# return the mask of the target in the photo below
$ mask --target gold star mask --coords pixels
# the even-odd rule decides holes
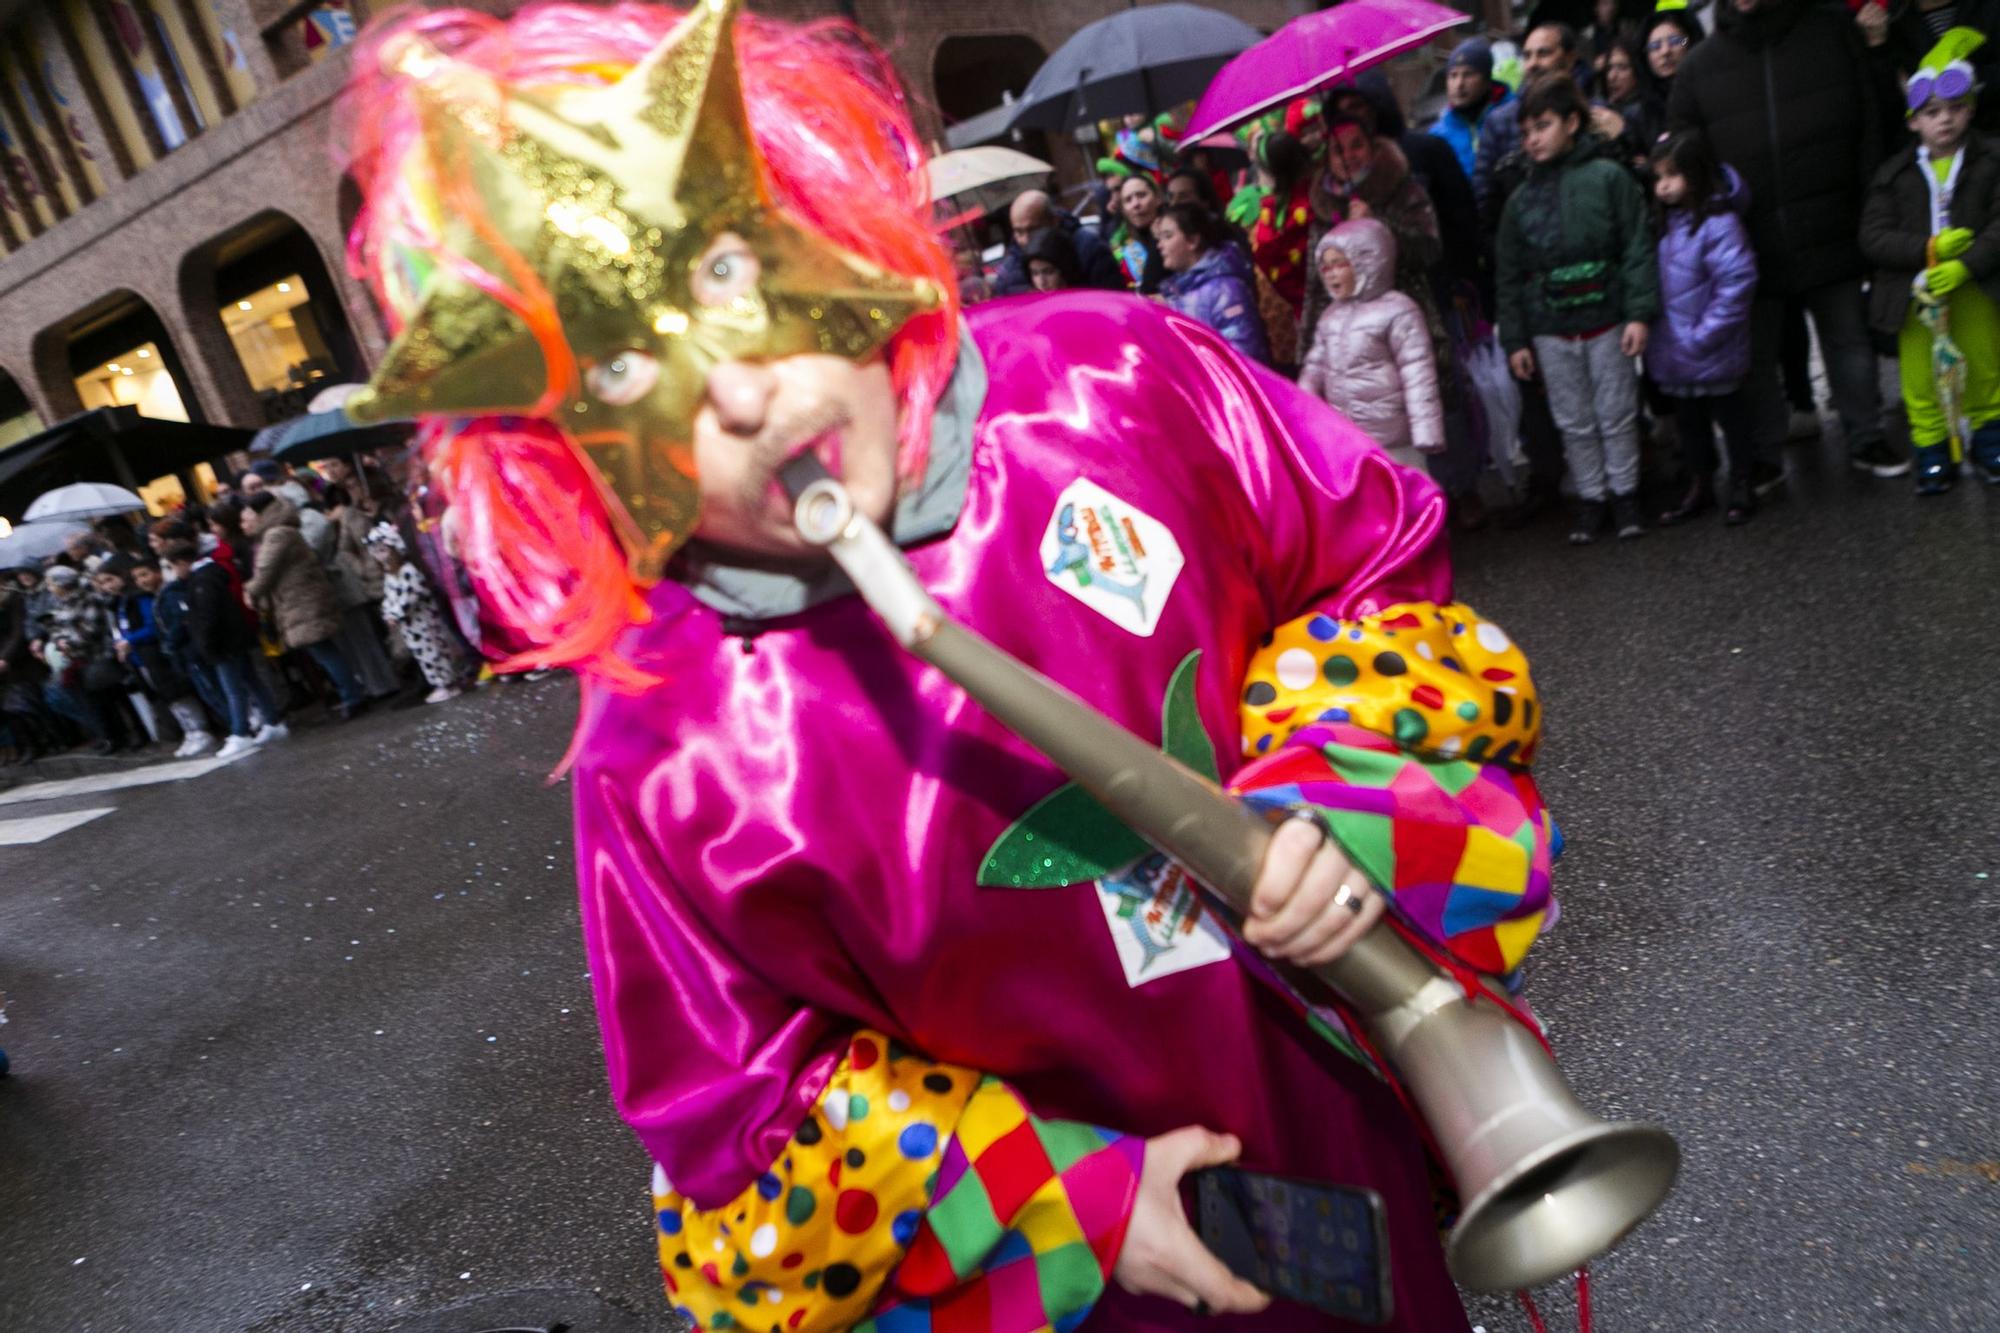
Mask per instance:
[[[880,268],[790,221],[773,205],[762,159],[748,127],[732,35],[737,0],[700,0],[662,46],[610,86],[515,89],[410,37],[384,47],[384,61],[415,82],[444,263],[428,267],[409,318],[368,387],[345,405],[356,421],[381,421],[424,415],[547,414],[580,444],[630,521],[620,525],[637,574],[654,578],[700,517],[692,434],[710,370],[720,362],[823,353],[859,360],[874,354],[912,316],[941,304],[935,285]]]

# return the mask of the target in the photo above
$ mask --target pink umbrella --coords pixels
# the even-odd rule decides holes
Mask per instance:
[[[1232,60],[1216,75],[1201,98],[1183,137],[1191,142],[1241,124],[1331,84],[1338,83],[1416,47],[1470,18],[1467,14],[1429,0],[1349,0],[1334,7],[1301,16]]]

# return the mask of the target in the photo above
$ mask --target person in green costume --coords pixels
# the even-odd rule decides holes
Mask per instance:
[[[2000,486],[2000,140],[1971,131],[1978,88],[1969,55],[1987,40],[1977,29],[1953,28],[1944,34],[1907,85],[1908,116],[1919,140],[1886,163],[1873,179],[1863,213],[1860,244],[1876,271],[1870,320],[1878,331],[1897,337],[1901,386],[1916,454],[1916,488],[1920,495],[1943,494],[1957,482],[1962,441],[1969,433],[1972,458],[1986,483]]]

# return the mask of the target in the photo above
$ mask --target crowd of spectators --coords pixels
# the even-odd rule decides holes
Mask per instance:
[[[1380,69],[1284,109],[1243,133],[1250,166],[1233,177],[1189,152],[1176,162],[1170,126],[1127,123],[1119,142],[1143,137],[1145,152],[1121,153],[1095,199],[1102,217],[1078,219],[1035,190],[1016,198],[994,294],[1118,287],[1164,302],[1339,407],[1403,461],[1432,473],[1463,529],[1485,523],[1483,472],[1496,466],[1516,524],[1572,494],[1571,542],[1634,536],[1720,508],[1729,524],[1745,523],[1785,482],[1784,444],[1822,433],[1809,361],[1815,344],[1849,461],[1859,475],[1891,479],[1916,468],[1920,495],[1949,490],[1967,453],[1986,481],[2000,482],[2000,322],[1988,318],[2000,281],[2000,162],[1976,93],[1994,66],[1999,0],[1919,0],[1896,11],[1826,0],[1664,0],[1651,12],[1600,0],[1590,29],[1538,22],[1514,40],[1465,39],[1449,54],[1441,115],[1416,131]],[[1948,302],[1952,337],[1976,349],[1952,413],[1939,410],[1931,383],[1937,325],[1928,312]],[[1954,60],[1973,75],[1959,84],[1934,72]],[[1891,361],[1900,362],[1900,395],[1881,391]]]
[[[73,535],[63,553],[40,565],[0,573],[0,763],[20,764],[74,749],[101,756],[171,744],[180,758],[215,752],[226,758],[289,737],[289,717],[318,706],[342,722],[382,703],[445,703],[479,675],[478,627],[450,561],[433,550],[439,529],[422,519],[400,485],[372,463],[330,458],[305,471],[263,460],[224,485],[214,501],[139,524],[122,517],[102,519]]]

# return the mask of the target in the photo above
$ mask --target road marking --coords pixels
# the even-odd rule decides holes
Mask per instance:
[[[20,846],[36,844],[113,812],[113,807],[102,807],[9,820],[0,821],[0,846]]]
[[[0,792],[0,806],[65,797],[83,796],[162,783],[182,781],[204,775],[243,757],[239,755],[224,759],[214,757],[160,764],[134,770],[38,783]]]

